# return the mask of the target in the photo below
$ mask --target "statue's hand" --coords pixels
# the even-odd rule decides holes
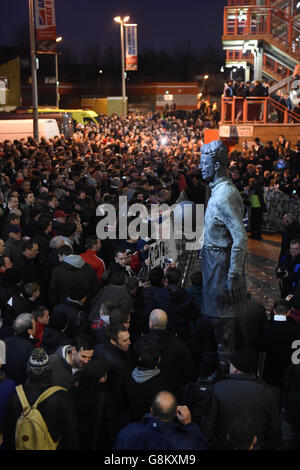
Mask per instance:
[[[239,278],[235,277],[237,278],[228,278],[227,281],[227,288],[230,295],[234,303],[238,302],[241,299],[242,295],[242,285]]]

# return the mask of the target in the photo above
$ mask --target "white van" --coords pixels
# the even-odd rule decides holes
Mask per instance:
[[[13,119],[11,120],[0,120],[0,141],[9,140],[13,141],[15,139],[19,140],[22,138],[28,139],[26,138],[29,136],[33,137],[33,119]],[[39,119],[38,124],[39,138],[44,137],[48,140],[50,138],[61,135],[60,134],[56,119]]]

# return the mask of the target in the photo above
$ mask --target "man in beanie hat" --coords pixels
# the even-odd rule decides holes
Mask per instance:
[[[69,394],[66,390],[59,390],[53,394],[40,404],[38,408],[46,424],[51,437],[54,442],[60,441],[58,448],[60,450],[75,450],[79,448],[78,433],[78,422],[76,413],[73,402]],[[28,380],[23,387],[28,403],[32,406],[43,392],[52,386],[51,381],[51,366],[48,356],[42,348],[37,348],[32,351],[27,364],[27,376]],[[4,428],[4,448],[10,450],[15,450],[15,433],[17,421],[21,414],[22,407],[16,391],[15,390],[12,394],[8,404]]]
[[[111,371],[113,367],[112,363],[104,358],[100,358],[90,362],[83,368],[78,386],[71,390],[79,420],[80,436],[80,443],[81,449],[110,449],[121,427],[120,418],[117,405],[114,401],[111,391]]]
[[[256,356],[254,352],[250,350],[241,350],[236,352],[231,356],[230,367],[230,374],[223,379],[215,383],[212,392],[211,401],[206,414],[203,430],[213,448],[218,449],[228,449],[227,435],[229,430],[230,423],[239,416],[244,415],[250,416],[253,420],[255,425],[257,440],[256,449],[277,449],[279,444],[280,436],[280,422],[278,408],[270,388],[266,385],[257,381],[255,373],[256,371]]]

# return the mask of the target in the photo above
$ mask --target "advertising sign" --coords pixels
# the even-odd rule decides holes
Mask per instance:
[[[125,57],[125,67],[126,71],[133,71],[138,69],[138,65],[137,42],[137,24],[124,24],[125,28],[125,48],[126,52]]]
[[[35,8],[36,42],[36,52],[41,53],[56,53],[56,32],[55,9],[55,0],[35,0]]]

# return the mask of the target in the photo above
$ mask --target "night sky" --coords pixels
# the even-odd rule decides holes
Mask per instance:
[[[177,45],[186,45],[189,39],[196,50],[202,50],[211,44],[220,50],[223,22],[223,8],[227,4],[227,0],[171,0],[129,0],[125,1],[117,0],[104,1],[98,0],[56,0],[56,14],[57,36],[62,35],[65,43],[73,47],[79,57],[82,58],[85,48],[91,44],[99,43],[101,53],[109,46],[116,47],[120,46],[120,38],[119,25],[112,20],[116,16],[130,15],[129,23],[138,23],[138,47],[140,51],[150,48],[170,51]],[[15,29],[28,22],[28,0],[6,0],[1,3],[0,38],[0,45],[12,45]]]

